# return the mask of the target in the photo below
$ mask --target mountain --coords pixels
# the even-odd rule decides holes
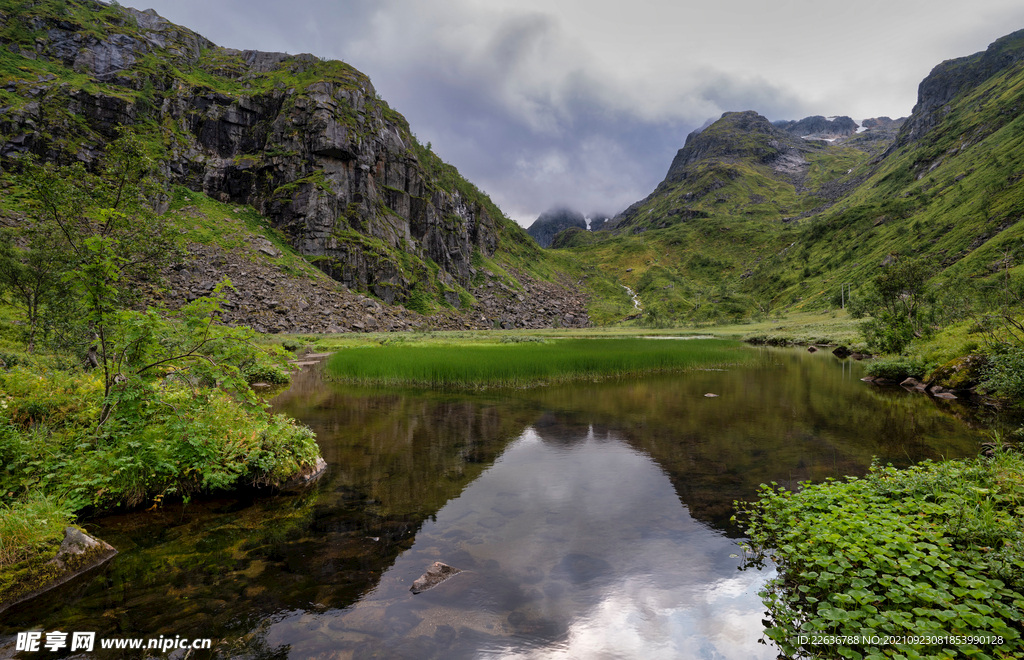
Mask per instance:
[[[286,245],[347,289],[372,296],[387,305],[400,303],[427,315],[458,309],[472,327],[513,324],[527,317],[534,323],[563,323],[548,299],[531,301],[530,282],[551,281],[577,324],[586,322],[586,312],[561,267],[549,265],[535,243],[486,196],[414,136],[405,118],[380,98],[368,77],[346,63],[302,55],[221,48],[190,29],[173,24],[151,10],[143,11],[85,0],[0,1],[0,166],[10,170],[26,155],[61,164],[80,162],[93,168],[121,125],[133,127],[158,163],[167,194],[156,204],[166,210],[178,185],[224,204],[252,207],[282,236]],[[493,299],[486,283],[501,283],[509,292],[500,303],[483,304],[472,291]]]
[[[812,135],[836,134],[836,121],[847,130],[856,122],[847,118],[814,118],[773,124],[753,111],[726,113],[711,125],[690,134],[655,191],[611,220],[610,229],[585,242],[568,242],[566,251],[596,270],[615,274],[640,295],[649,323],[738,319],[767,314],[776,309],[805,310],[839,306],[841,285],[868,282],[883,264],[905,256],[926,260],[936,282],[949,285],[963,279],[983,279],[1024,259],[1024,128],[1024,30],[996,40],[985,52],[939,64],[921,84],[913,114],[904,120],[881,117],[862,121],[858,129],[828,143]]]
[[[566,229],[572,227],[587,231],[587,224],[584,214],[565,207],[555,207],[541,214],[526,231],[541,247],[546,248],[551,246],[552,241],[557,234]]]
[[[775,127],[805,139],[822,139],[830,141],[849,136],[857,132],[859,125],[854,120],[845,116],[828,118],[821,116],[811,116],[798,121],[777,121],[772,123]]]

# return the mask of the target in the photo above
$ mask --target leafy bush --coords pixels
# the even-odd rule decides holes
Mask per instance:
[[[187,497],[194,493],[258,484],[280,483],[316,460],[318,450],[312,431],[281,416],[270,417],[260,405],[241,405],[231,394],[216,390],[194,390],[190,384],[173,379],[138,385],[122,396],[137,405],[131,409],[126,405],[103,426],[65,424],[62,428],[17,425],[8,417],[0,419],[0,503],[9,493],[17,498],[28,492],[43,492],[65,498],[73,508],[135,506],[151,498],[173,495]]]
[[[868,375],[897,381],[901,381],[909,377],[922,379],[927,371],[927,365],[920,359],[908,357],[890,357],[888,358],[878,358],[867,362],[865,370]]]
[[[243,372],[245,379],[249,384],[260,382],[277,385],[282,384],[286,384],[290,382],[290,375],[288,371],[276,365],[264,363],[257,363],[245,368]]]
[[[1024,400],[1024,348],[1016,346],[1003,345],[996,351],[988,355],[988,364],[983,381],[979,384],[983,390],[991,393],[1001,398],[1016,400]]]
[[[1017,454],[999,454],[993,459],[926,463],[904,470],[873,466],[867,478],[803,486],[797,493],[763,485],[758,502],[736,505],[746,516],[746,528],[756,552],[755,564],[769,554],[779,567],[779,575],[761,594],[773,621],[765,633],[789,656],[867,658],[891,657],[893,651],[913,658],[1018,657],[1023,647],[1019,630],[1024,617],[1024,538],[1017,512],[1024,490],[1024,460]],[[928,645],[895,643],[891,645],[855,644],[839,641],[833,646],[810,645],[801,635],[836,635],[860,637],[977,635],[998,636],[1003,642]]]

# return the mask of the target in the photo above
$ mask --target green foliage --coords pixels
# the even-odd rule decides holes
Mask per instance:
[[[64,528],[73,520],[73,514],[67,504],[41,493],[33,493],[24,499],[9,505],[0,503],[0,570],[25,560],[54,551],[64,537]]]
[[[928,370],[927,366],[922,360],[903,356],[895,356],[897,357],[877,358],[866,363],[865,371],[868,375],[897,381],[901,381],[909,377],[923,379]]]
[[[244,371],[265,365],[246,330],[209,326],[196,317],[208,303],[200,299],[200,305],[184,310],[179,318],[169,320],[152,312],[121,312],[133,341],[127,342],[126,354],[137,354],[118,369],[123,376],[106,398],[103,392],[103,378],[97,371],[45,369],[42,364],[15,367],[0,375],[0,501],[30,492],[43,492],[67,499],[72,508],[133,506],[151,498],[228,488],[250,483],[279,483],[315,460],[318,452],[312,432],[281,417],[270,417],[245,383]]]
[[[288,371],[276,365],[263,363],[257,363],[244,369],[243,373],[246,380],[249,384],[260,382],[277,385],[286,384],[290,382],[290,375]]]
[[[746,516],[746,527],[755,551],[754,562],[770,554],[781,572],[761,593],[772,620],[765,633],[789,656],[808,654],[816,657],[887,658],[894,652],[917,658],[982,657],[1016,657],[1024,647],[1019,633],[1024,616],[1024,536],[1018,518],[1024,492],[1024,460],[1018,455],[998,454],[996,458],[923,464],[904,470],[874,466],[866,478],[812,485],[806,482],[797,493],[762,485],[759,502],[736,505]],[[891,645],[843,642],[825,646],[801,642],[800,635],[856,636],[862,639],[911,636],[999,636],[1003,642],[927,645],[896,642]]]
[[[855,318],[870,315],[870,319],[862,322],[861,328],[868,345],[879,352],[901,354],[914,338],[930,331],[930,323],[935,315],[934,304],[937,296],[926,284],[930,271],[920,260],[900,259],[894,263],[882,269],[858,297],[853,300],[849,306],[851,313]]]
[[[984,374],[984,378],[979,385],[982,390],[990,393],[1000,398],[1014,401],[1019,405],[1024,399],[1024,347],[1020,346],[1003,344],[998,346],[994,351],[988,354],[988,364]]]
[[[431,297],[427,291],[426,286],[422,283],[417,283],[411,291],[407,300],[405,301],[404,306],[408,309],[428,316],[432,311],[433,305],[431,301]]]

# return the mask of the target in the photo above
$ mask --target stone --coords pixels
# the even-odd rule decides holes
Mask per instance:
[[[930,375],[929,383],[934,391],[937,386],[948,390],[961,391],[972,389],[982,380],[984,371],[987,366],[987,359],[984,355],[974,354],[959,357],[936,368]]]
[[[322,456],[318,456],[313,465],[305,466],[295,475],[281,485],[281,489],[285,491],[292,491],[302,489],[309,486],[319,480],[326,473],[328,465]]]
[[[50,560],[33,567],[25,568],[20,574],[21,578],[12,584],[6,585],[0,593],[0,613],[16,604],[32,598],[60,585],[106,562],[117,554],[117,550],[105,542],[92,537],[77,527],[69,526],[64,529],[65,537],[55,556]]]
[[[410,589],[412,593],[417,594],[432,588],[458,574],[464,571],[438,561],[432,564],[423,575],[416,579]]]
[[[813,345],[812,345],[807,348],[808,353],[814,353],[818,351],[817,347]]]

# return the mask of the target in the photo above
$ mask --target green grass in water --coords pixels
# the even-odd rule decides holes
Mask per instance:
[[[410,385],[446,388],[525,387],[549,383],[684,370],[701,367],[719,367],[747,362],[756,358],[757,353],[745,349],[739,342],[711,339],[669,340],[639,339],[568,339],[534,343],[446,346],[391,345],[344,350],[333,355],[328,364],[328,372],[334,380],[373,385]]]

